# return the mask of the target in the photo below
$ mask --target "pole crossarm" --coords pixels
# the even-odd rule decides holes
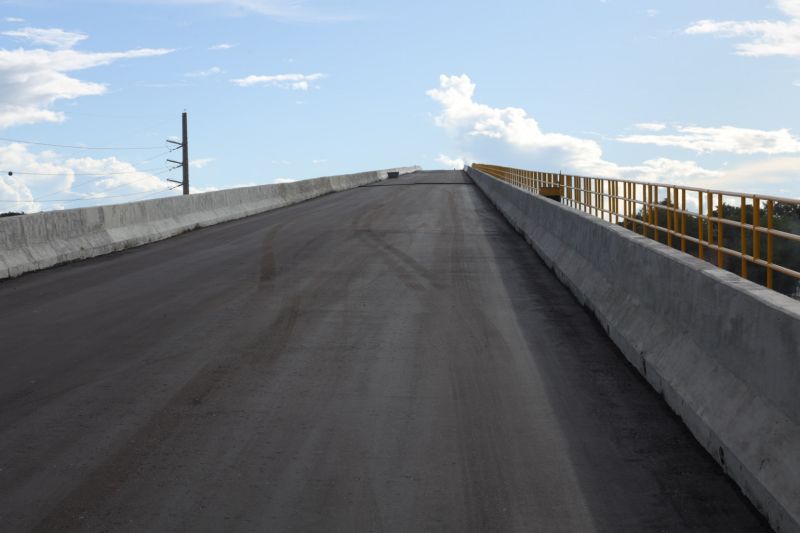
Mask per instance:
[[[182,181],[168,179],[166,180],[181,185],[183,190],[183,194],[187,196],[190,192],[189,183],[189,166],[188,143],[188,121],[187,112],[182,112],[182,141],[178,142],[167,138],[166,142],[178,146],[174,149],[182,148],[182,160],[178,161],[167,159],[167,162],[177,165],[171,169],[182,168]]]

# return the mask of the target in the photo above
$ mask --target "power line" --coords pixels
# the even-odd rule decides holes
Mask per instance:
[[[165,152],[160,153],[148,159],[143,160],[138,162],[140,163],[144,163],[152,161],[157,158],[175,151],[182,148],[180,147],[182,146],[178,146],[175,148],[170,149]]]
[[[121,185],[110,188],[112,189],[120,186],[124,186],[142,181],[152,176],[159,176],[164,174],[172,170],[168,168],[162,168],[157,172],[153,172],[148,175],[132,181],[124,183]],[[80,182],[71,186],[71,188],[75,188],[94,182],[104,179],[101,177],[97,178]]]
[[[69,110],[64,110],[59,112],[69,115],[75,115],[101,118],[122,119],[133,119],[140,120],[143,118],[163,118],[163,115],[159,114],[114,114],[92,113]],[[164,119],[159,125],[170,120],[171,119]]]
[[[147,150],[164,149],[163,145],[158,146],[138,147],[107,147],[85,146],[70,145],[47,143],[16,139],[0,138],[0,141],[35,145],[52,147],[68,148],[86,150]]]
[[[38,199],[24,200],[0,200],[0,202],[7,203],[18,203],[22,204],[27,203],[35,203],[72,202],[87,201],[119,198],[143,195],[159,194],[173,190],[180,186],[169,187],[169,188],[153,192],[154,191],[149,191],[109,196],[105,196],[82,198],[42,200]]]
[[[156,172],[150,175],[128,182],[107,188],[106,191],[116,189],[134,184],[140,182],[153,176],[159,176],[171,171],[167,168],[163,168],[160,172]],[[36,201],[41,201],[41,200],[63,192],[72,192],[72,190],[87,184],[99,181],[105,176],[102,177],[86,180],[70,186],[71,191],[56,191],[39,197]]]
[[[158,168],[145,169],[130,171],[123,171],[99,173],[73,173],[74,176],[106,176],[117,175],[136,174],[144,172],[151,172],[159,170],[163,170],[163,166]],[[68,174],[67,170],[60,172],[52,173],[21,171],[9,171],[3,170],[4,173],[25,175],[44,176],[59,176]]]

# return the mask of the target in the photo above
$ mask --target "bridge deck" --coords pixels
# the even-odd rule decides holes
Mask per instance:
[[[110,530],[121,531],[593,531],[759,531],[765,524],[651,389],[628,366],[602,330],[462,173],[419,173],[207,229],[134,250],[26,276],[0,284],[0,517],[4,531]]]

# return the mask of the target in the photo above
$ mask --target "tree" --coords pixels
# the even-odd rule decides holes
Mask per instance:
[[[800,242],[777,236],[773,236],[773,263],[800,272]],[[775,202],[773,212],[773,229],[800,236],[800,205]],[[793,297],[797,295],[800,285],[797,279],[791,276],[773,271],[773,289]],[[722,247],[738,252],[741,252],[742,237],[740,228],[722,223]],[[665,209],[657,209],[657,214],[654,218],[657,226],[664,229],[658,232],[658,241],[667,245],[668,208],[672,206],[669,200],[663,200],[657,204]],[[747,279],[763,285],[767,284],[767,268],[747,261]],[[723,268],[740,275],[742,271],[742,262],[740,256],[724,253],[723,258]],[[699,238],[699,216],[686,214],[685,235]],[[741,207],[722,204],[722,219],[741,222]],[[719,225],[716,220],[720,209],[712,210],[711,218],[710,240],[715,246],[718,241]],[[759,232],[760,249],[759,258],[763,260],[767,259],[768,236]],[[754,255],[753,231],[746,231],[744,254]],[[717,251],[705,245],[703,255],[705,260],[717,264]],[[761,206],[758,226],[766,228],[768,224],[767,209]],[[698,256],[698,244],[687,240],[684,244],[686,252]],[[747,224],[753,224],[753,205],[747,205],[745,209],[745,219]],[[709,223],[704,217],[702,234],[704,243],[709,241]],[[682,249],[681,236],[672,236],[672,247]],[[636,216],[637,220],[644,220],[644,210],[640,209]],[[654,233],[653,228],[648,228],[647,235],[652,238]]]

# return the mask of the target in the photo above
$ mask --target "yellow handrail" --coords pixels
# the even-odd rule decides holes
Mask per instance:
[[[700,258],[737,273],[743,277],[775,289],[775,272],[800,281],[800,234],[792,232],[800,230],[800,200],[780,197],[620,179],[587,177],[549,173],[485,164],[472,164],[473,168],[532,193],[556,197],[561,203],[656,240],[681,251],[695,254]],[[791,232],[776,228],[776,206],[789,206],[797,220]],[[784,251],[789,246],[798,246],[789,257],[788,264],[780,264],[775,257],[779,243]],[[726,211],[732,212],[739,209],[738,219],[726,218]],[[766,257],[762,257],[762,239],[766,240]],[[763,268],[763,278],[751,265]],[[726,227],[740,230],[726,232]],[[794,290],[799,290],[795,281]]]

